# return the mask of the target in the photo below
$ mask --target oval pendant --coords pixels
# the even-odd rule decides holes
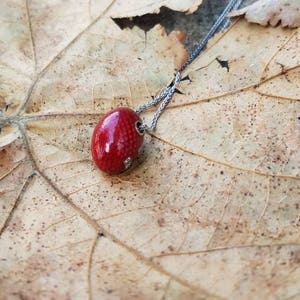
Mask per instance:
[[[142,132],[140,132],[139,127],[141,126],[142,122],[138,114],[130,108],[124,107],[120,107],[109,112],[102,117],[96,126],[93,133],[91,143],[91,151],[93,159],[99,169],[109,174],[117,174],[127,170],[132,165],[133,161],[137,158],[140,147],[142,146],[144,137]]]

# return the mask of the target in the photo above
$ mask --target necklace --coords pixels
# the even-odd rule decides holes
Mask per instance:
[[[155,129],[159,118],[169,103],[176,89],[177,84],[181,81],[181,74],[199,55],[205,48],[209,39],[218,31],[222,31],[229,26],[230,20],[226,15],[231,11],[239,7],[243,0],[230,0],[225,8],[204,38],[197,45],[181,68],[177,71],[171,84],[167,87],[158,95],[148,102],[139,106],[134,110],[127,107],[119,107],[109,112],[102,117],[96,126],[93,133],[91,143],[91,151],[93,159],[99,169],[109,174],[118,174],[123,172],[130,168],[133,162],[137,157],[140,149],[143,143],[145,131],[151,131]],[[158,108],[154,114],[150,125],[145,124],[139,116],[145,110],[158,104]]]

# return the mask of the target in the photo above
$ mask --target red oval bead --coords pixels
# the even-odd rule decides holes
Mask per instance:
[[[139,150],[143,142],[143,135],[139,133],[136,126],[137,122],[142,122],[138,114],[130,108],[123,107],[112,110],[101,118],[94,130],[91,142],[91,151],[93,159],[98,168],[103,171],[110,174],[116,174],[124,171],[129,168],[133,161],[137,158]]]

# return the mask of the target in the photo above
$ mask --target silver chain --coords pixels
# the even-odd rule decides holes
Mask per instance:
[[[226,29],[230,24],[231,22],[229,18],[227,18],[227,14],[231,11],[238,8],[244,0],[230,0],[225,8],[211,28],[205,36],[197,45],[181,68],[177,71],[173,80],[170,86],[166,87],[161,93],[148,102],[137,107],[135,111],[138,114],[151,107],[154,106],[160,102],[159,106],[153,117],[150,125],[149,126],[143,123],[139,127],[139,129],[142,133],[146,130],[154,130],[157,124],[159,118],[169,103],[176,89],[177,84],[181,81],[181,74],[199,55],[205,48],[209,39],[215,34],[217,30],[222,31]]]

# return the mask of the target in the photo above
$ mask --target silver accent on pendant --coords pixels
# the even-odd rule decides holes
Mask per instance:
[[[139,120],[135,122],[135,128],[139,135],[143,136],[145,132],[145,127],[143,123]]]
[[[131,166],[133,162],[133,161],[132,157],[128,157],[124,160],[123,164],[124,163],[125,170],[129,169]]]

